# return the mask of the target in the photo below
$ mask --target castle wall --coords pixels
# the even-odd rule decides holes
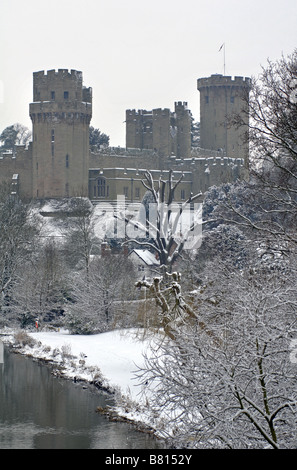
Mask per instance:
[[[11,184],[11,191],[17,191],[23,199],[31,199],[32,191],[32,145],[30,144],[28,149],[25,149],[25,146],[17,146],[14,153],[7,153],[0,157],[0,184],[5,183]]]
[[[150,170],[156,182],[161,175],[166,179],[169,170],[173,170],[176,180],[183,173],[184,177],[179,185],[175,196],[177,201],[186,200],[191,194],[204,193],[211,186],[218,185],[244,177],[245,173],[244,159],[226,157],[223,152],[207,151],[196,149],[192,151],[193,157],[186,159],[180,159],[175,156],[163,160],[163,169],[159,168],[157,161],[153,161],[153,153],[134,149],[128,150],[116,148],[117,154],[110,149],[103,150],[101,154],[92,155],[91,160],[93,164],[89,173],[89,197],[94,200],[116,201],[118,195],[125,195],[126,202],[140,202],[147,190],[141,182],[145,170]],[[109,156],[105,150],[109,150]],[[100,163],[97,167],[94,163]]]
[[[115,202],[119,196],[124,197],[125,203],[140,203],[147,191],[142,182],[146,168],[130,168],[111,167],[102,169],[91,168],[89,174],[89,197],[94,201],[101,202],[105,201]],[[174,171],[175,180],[179,179],[182,174],[185,176],[179,185],[176,194],[176,200],[181,201],[187,199],[190,195],[192,191],[192,177],[190,172],[186,172],[179,170]],[[160,176],[165,179],[168,178],[168,170],[151,169],[150,171],[157,186]]]
[[[130,148],[108,147],[103,149],[98,153],[90,153],[89,160],[89,164],[90,168],[95,168],[118,167],[122,168],[133,167],[137,169],[142,167],[151,168],[160,168],[160,156],[152,150],[148,149]]]

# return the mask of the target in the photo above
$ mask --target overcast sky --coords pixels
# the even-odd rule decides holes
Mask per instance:
[[[19,122],[31,129],[29,114],[29,104],[33,98],[33,71],[63,68],[75,69],[83,72],[84,85],[93,88],[93,118],[91,124],[110,136],[110,144],[114,146],[125,146],[125,109],[174,108],[174,101],[186,101],[195,120],[199,120],[199,93],[197,89],[197,79],[216,73],[224,73],[224,58],[223,49],[219,52],[220,46],[225,42],[226,75],[257,76],[269,58],[275,60],[292,53],[297,46],[297,0],[291,0],[146,0],[1,0],[0,7],[0,132],[9,125]]]

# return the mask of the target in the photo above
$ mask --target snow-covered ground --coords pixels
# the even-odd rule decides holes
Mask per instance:
[[[137,330],[116,330],[106,333],[91,335],[70,335],[67,331],[63,330],[58,332],[42,332],[32,333],[29,335],[37,341],[37,347],[30,348],[34,356],[42,357],[48,359],[53,359],[53,352],[57,349],[64,352],[64,356],[70,355],[65,371],[65,375],[69,377],[75,376],[86,380],[93,380],[96,369],[100,370],[110,388],[118,387],[124,394],[130,393],[135,399],[141,389],[136,384],[134,372],[137,368],[137,365],[142,365],[143,361],[143,351],[148,347],[148,342],[138,338]],[[52,349],[46,353],[43,348],[38,347],[38,342],[41,342],[43,346],[48,346]],[[82,366],[79,365],[81,360]]]

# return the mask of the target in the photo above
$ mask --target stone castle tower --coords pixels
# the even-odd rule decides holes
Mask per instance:
[[[74,70],[60,69],[58,71],[50,70],[46,74],[42,71],[33,73],[33,101],[30,105],[30,117],[32,121],[32,134],[33,138],[32,147],[32,198],[88,196],[89,150],[89,126],[92,114],[92,89],[83,87],[82,80],[82,72]]]
[[[149,111],[143,110],[126,110],[126,148],[148,149],[155,150],[161,157],[173,155],[184,158],[188,158],[191,153],[191,115],[186,102],[175,102],[175,109],[172,113],[169,108],[162,109],[160,108]]]
[[[234,126],[230,127],[227,124],[227,117],[235,113],[241,114],[241,118],[248,115],[247,113],[243,114],[243,110],[247,105],[243,100],[243,94],[249,91],[250,87],[250,79],[246,77],[233,77],[216,74],[206,78],[200,78],[197,82],[197,87],[200,93],[200,147],[212,150],[217,150],[221,149],[225,151],[227,157],[232,157],[243,158],[247,167],[248,155],[248,144],[243,141],[243,135],[248,127],[236,129]]]

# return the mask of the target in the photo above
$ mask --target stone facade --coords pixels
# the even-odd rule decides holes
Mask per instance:
[[[115,154],[111,160],[115,165],[108,166],[104,165],[105,161],[104,154],[102,154],[102,165],[92,167],[89,171],[89,197],[95,202],[105,201],[116,202],[118,194],[125,196],[126,203],[133,203],[140,202],[146,192],[146,188],[142,184],[143,174],[146,169],[150,169],[154,180],[156,182],[161,178],[167,180],[169,169],[173,170],[173,176],[177,181],[183,173],[184,176],[175,194],[176,200],[181,201],[186,200],[191,194],[204,193],[211,186],[236,180],[245,176],[245,168],[244,159],[226,157],[223,152],[204,152],[202,148],[199,156],[199,149],[193,149],[191,158],[185,159],[178,159],[174,156],[163,160],[163,170],[146,165],[141,159],[134,158],[131,162],[131,155],[126,154],[127,162],[123,154],[119,159]],[[127,163],[127,166],[116,166],[117,162],[123,164]],[[130,162],[138,165],[129,167]],[[90,158],[92,162],[92,154]]]
[[[74,70],[59,69],[33,73],[33,101],[30,105],[30,113],[33,129],[33,140],[27,149],[21,146],[16,147],[15,153],[5,154],[0,158],[0,182],[7,181],[12,184],[12,191],[17,191],[26,199],[62,198],[66,197],[87,196],[95,202],[112,202],[122,195],[128,203],[139,203],[147,191],[141,182],[144,170],[150,170],[156,181],[160,178],[166,178],[169,170],[173,170],[175,179],[184,176],[176,194],[176,200],[186,200],[190,194],[203,193],[211,186],[246,177],[247,173],[248,147],[242,143],[239,131],[227,128],[225,118],[227,112],[240,111],[242,106],[241,92],[249,88],[249,79],[240,77],[233,78],[216,75],[198,80],[198,87],[201,97],[201,148],[191,148],[191,114],[185,102],[176,102],[173,114],[169,109],[139,110],[126,110],[126,148],[106,148],[95,154],[89,152],[89,126],[92,115],[92,89],[84,87],[82,81],[82,73]]]
[[[28,150],[23,146],[17,146],[14,152],[8,152],[1,155],[0,160],[0,183],[6,183],[11,184],[11,188],[12,192],[17,192],[21,193],[23,198],[27,200],[32,199],[32,143],[30,143]]]

